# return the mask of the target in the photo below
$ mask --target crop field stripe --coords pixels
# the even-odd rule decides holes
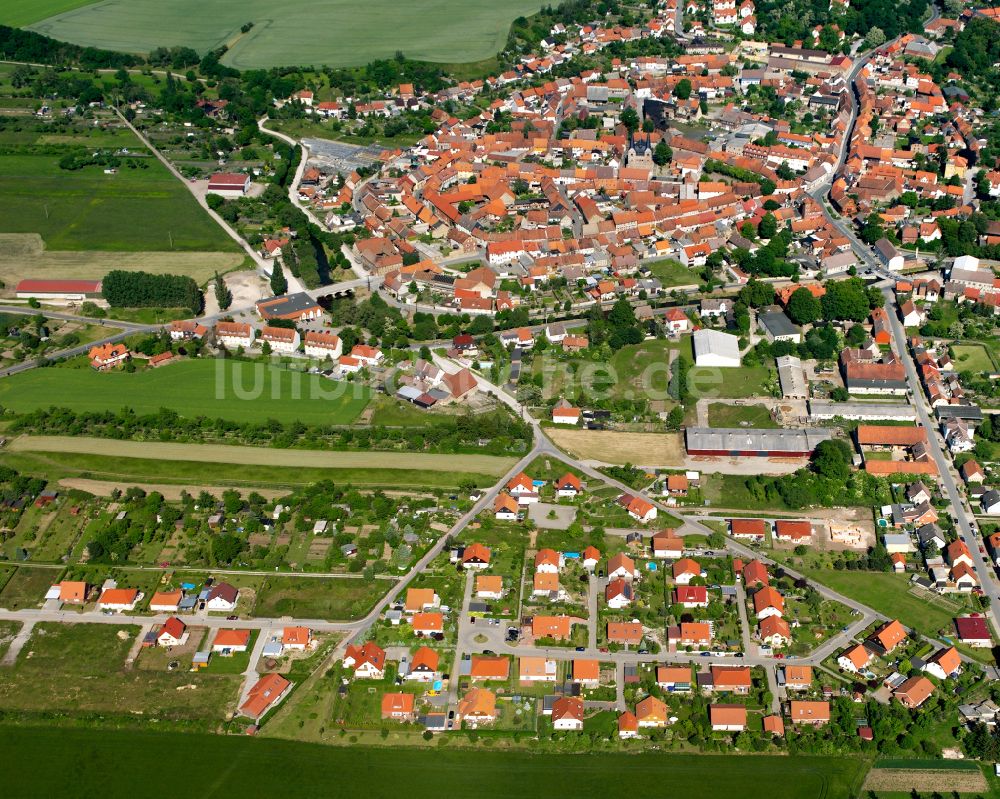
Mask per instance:
[[[273,739],[104,729],[97,736],[90,730],[0,726],[0,751],[6,752],[4,782],[11,795],[76,795],[98,791],[110,796],[176,797],[177,788],[167,780],[149,780],[149,774],[164,762],[184,762],[186,784],[205,786],[192,796],[260,796],[287,791],[288,774],[295,774],[296,789],[304,795],[329,794],[331,785],[339,797],[359,793],[377,799],[406,795],[408,799],[439,799],[443,792],[486,799],[543,796],[553,799],[606,792],[608,774],[628,773],[629,796],[638,799],[674,795],[700,799],[746,799],[748,785],[766,784],[769,799],[850,799],[866,764],[858,758],[682,755],[661,753],[633,755],[595,753],[562,755],[392,748],[334,747]],[[113,769],[96,769],[87,765],[112,759],[119,765]]]
[[[285,467],[305,467],[335,469],[367,468],[372,469],[396,469],[439,471],[466,471],[501,475],[515,463],[517,459],[483,455],[379,452],[329,451],[246,447],[225,445],[126,441],[99,438],[31,435],[19,437],[10,443],[9,448],[14,451],[91,454],[124,458]]]
[[[474,62],[494,57],[505,45],[513,19],[534,14],[543,4],[538,0],[423,0],[419,3],[399,3],[394,0],[369,0],[362,9],[354,0],[325,0],[321,4],[304,0],[289,0],[277,6],[270,0],[246,0],[240,3],[205,3],[200,0],[104,0],[78,9],[74,0],[42,0],[57,11],[60,4],[69,9],[31,24],[33,30],[63,41],[121,51],[146,53],[159,46],[186,45],[204,53],[223,44],[232,45],[222,62],[240,69],[295,65],[359,66],[376,59],[392,58],[398,50],[411,58],[446,64]],[[241,36],[240,27],[251,21],[255,27]]]
[[[93,4],[97,0],[4,0],[0,7],[0,24],[15,27],[23,27],[62,13],[88,5]]]
[[[263,422],[275,418],[295,419],[307,424],[349,424],[355,420],[370,400],[371,391],[359,384],[336,383],[317,375],[306,374],[263,364],[213,359],[192,359],[150,370],[133,373],[120,372],[98,373],[90,369],[51,368],[30,370],[0,380],[0,405],[16,412],[27,412],[56,405],[80,412],[102,412],[127,407],[139,414],[154,414],[167,407],[185,417],[201,416],[247,422]]]

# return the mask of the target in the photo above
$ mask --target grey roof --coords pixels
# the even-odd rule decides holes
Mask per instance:
[[[302,312],[316,307],[318,302],[305,292],[296,293],[283,295],[266,299],[258,302],[258,308],[265,312],[268,317],[282,316]]]
[[[867,419],[916,420],[916,411],[912,405],[904,403],[850,402],[835,402],[819,400],[810,400],[809,405],[811,419],[832,419],[838,416],[847,419],[863,420]]]
[[[686,433],[687,450],[769,451],[780,451],[795,452],[812,451],[820,442],[832,439],[832,432],[824,429],[769,429],[765,430],[721,428],[687,428]]]
[[[978,406],[971,404],[961,404],[957,405],[940,405],[935,407],[935,412],[939,420],[946,420],[955,419],[978,423],[983,421],[983,412]]]
[[[775,338],[786,336],[800,335],[800,329],[792,323],[782,310],[773,306],[758,314],[758,321]]]
[[[790,355],[777,357],[776,361],[781,389],[784,397],[788,398],[807,397],[807,385],[801,359]]]
[[[897,249],[887,238],[881,238],[875,242],[874,246],[881,258],[887,262],[900,254]]]

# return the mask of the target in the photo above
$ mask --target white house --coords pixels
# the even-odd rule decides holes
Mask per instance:
[[[297,351],[300,343],[300,334],[296,329],[279,327],[265,326],[261,332],[259,340],[262,345],[266,342],[274,352],[291,353]]]
[[[343,348],[341,339],[335,334],[323,331],[311,331],[306,333],[304,351],[307,356],[322,359],[328,357],[335,360],[340,358]]]
[[[205,601],[207,610],[214,611],[231,611],[236,609],[239,596],[239,590],[227,583],[221,582],[214,585],[210,588],[207,597]]]
[[[904,257],[890,241],[884,237],[875,242],[874,248],[881,264],[890,271],[898,271],[902,269],[904,264]]]
[[[218,322],[215,326],[215,337],[217,342],[229,349],[235,349],[239,347],[248,348],[253,345],[256,335],[256,331],[250,324],[234,322]]]

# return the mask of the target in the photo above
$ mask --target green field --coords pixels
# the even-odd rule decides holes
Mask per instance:
[[[60,155],[32,155],[15,152],[0,158],[0,233],[39,233],[50,251],[233,251],[237,246],[206,213],[183,184],[167,172],[166,168],[152,157],[145,159],[146,169],[121,168],[113,175],[104,174],[102,167],[91,166],[76,170],[62,170],[58,165]],[[117,143],[134,151],[144,149],[130,133],[122,133]],[[73,144],[92,146],[87,138],[74,139]],[[0,136],[0,145],[7,142]]]
[[[739,406],[726,403],[714,403],[709,405],[708,412],[709,427],[728,428],[747,426],[757,429],[779,427],[772,418],[769,409],[762,405],[749,405]]]
[[[182,672],[125,670],[125,659],[141,627],[125,625],[39,623],[35,627],[12,668],[0,669],[0,705],[11,718],[33,718],[38,714],[72,717],[102,714],[132,718],[160,719],[165,722],[180,722],[207,730],[215,727],[223,718],[228,705],[238,697],[239,678],[231,676],[212,676]]]
[[[28,608],[38,608],[43,601],[45,593],[51,585],[59,580],[62,570],[58,568],[35,568],[24,566],[19,566],[16,571],[5,584],[0,592],[0,607],[13,611]],[[4,552],[4,556],[9,556],[10,552]]]
[[[541,7],[539,0],[513,0],[501,4],[485,0],[426,0],[417,4],[401,4],[387,0],[373,0],[362,9],[352,0],[325,0],[321,3],[292,0],[281,5],[279,14],[269,0],[247,0],[241,3],[205,3],[200,0],[105,0],[50,17],[31,25],[31,29],[60,40],[114,50],[146,53],[158,46],[187,45],[202,53],[225,44],[231,48],[222,61],[240,69],[290,65],[358,66],[378,58],[391,58],[399,50],[411,58],[446,63],[470,62],[490,58],[504,48],[511,22],[520,15],[531,15]],[[75,4],[70,0],[44,0],[55,11]],[[251,21],[255,27],[241,36],[240,27]]]
[[[204,416],[242,422],[264,422],[272,418],[289,420],[296,419],[306,424],[344,424],[352,422],[369,402],[371,392],[359,384],[335,383],[321,376],[299,373],[264,364],[251,364],[227,360],[191,359],[159,369],[134,372],[99,373],[89,369],[52,368],[30,370],[0,381],[0,405],[18,412],[26,412],[55,405],[81,412],[116,411],[126,406],[139,414],[157,413],[161,408],[171,409],[186,417]]]
[[[117,482],[131,486],[137,483],[169,484],[191,488],[222,485],[243,488],[284,489],[307,485],[323,480],[331,480],[335,483],[370,488],[416,489],[455,488],[465,479],[473,480],[478,487],[493,485],[497,476],[464,471],[439,471],[411,468],[370,468],[276,467],[266,465],[138,458],[83,453],[6,451],[0,459],[7,465],[20,471],[43,476],[49,481],[71,478]],[[300,450],[260,450],[278,455],[284,452],[307,454]],[[389,453],[371,453],[398,459],[406,457]],[[461,456],[440,455],[442,459]]]
[[[652,276],[660,280],[663,287],[668,289],[676,286],[697,285],[700,281],[700,277],[697,271],[689,269],[678,261],[670,259],[665,259],[648,265],[651,271]]]
[[[804,570],[808,576],[844,595],[854,599],[890,617],[899,619],[903,624],[931,637],[938,637],[941,630],[950,631],[954,614],[947,609],[933,604],[909,592],[909,582],[907,576],[884,573],[849,571],[842,571],[827,568]]]
[[[865,762],[855,758],[700,756],[657,753],[632,756],[603,754],[571,755],[536,755],[457,751],[326,747],[289,741],[150,732],[63,730],[25,727],[0,729],[0,750],[5,751],[4,786],[9,795],[89,795],[98,791],[107,796],[176,797],[178,787],[170,781],[149,778],[164,763],[183,763],[188,796],[263,796],[287,791],[289,775],[294,775],[297,794],[322,795],[348,796],[360,793],[371,799],[387,799],[405,794],[409,799],[438,799],[443,794],[493,799],[528,796],[569,797],[607,792],[608,774],[626,773],[630,798],[679,796],[701,799],[744,799],[755,794],[747,786],[767,784],[768,799],[849,799],[855,796],[865,769]],[[114,761],[114,769],[95,765]]]
[[[288,616],[302,619],[349,620],[363,617],[381,596],[393,586],[393,582],[388,580],[341,579],[330,578],[268,577],[261,587],[254,610],[254,616],[269,618]]]
[[[95,0],[5,0],[0,9],[0,24],[16,27],[23,27],[40,21],[52,16],[93,3]]]

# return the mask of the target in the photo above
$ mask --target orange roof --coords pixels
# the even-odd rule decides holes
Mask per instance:
[[[747,718],[747,708],[743,705],[735,705],[713,704],[709,707],[710,721],[713,726],[733,726],[740,725],[745,726]]]
[[[415,696],[411,693],[399,692],[397,693],[387,693],[383,696],[381,706],[381,714],[383,718],[391,717],[395,715],[409,715],[413,713],[414,708]]]
[[[784,735],[784,724],[781,716],[774,715],[764,717],[763,722],[763,731],[782,736]]]
[[[99,604],[106,605],[131,605],[137,600],[139,593],[138,589],[122,588],[111,588],[103,590],[99,600]]]
[[[285,646],[307,646],[312,638],[310,629],[303,626],[296,626],[294,627],[284,627],[282,637],[282,644]]]
[[[63,602],[83,602],[86,596],[87,586],[86,582],[74,581],[63,581],[59,584],[60,588],[60,594],[59,599]]]
[[[250,690],[247,701],[240,708],[241,713],[252,718],[257,719],[264,715],[269,708],[281,698],[291,684],[288,680],[278,674],[271,673],[263,676]]]
[[[751,671],[749,667],[732,667],[712,666],[711,671],[714,688],[748,688],[752,686]]]
[[[503,582],[502,576],[498,575],[478,575],[476,579],[476,592],[498,593],[502,592]]]
[[[412,618],[411,624],[414,631],[435,633],[443,631],[443,615],[439,612],[429,612],[427,613],[415,613]]]
[[[405,604],[406,611],[420,611],[426,606],[431,606],[435,604],[435,592],[433,588],[409,588],[406,595]]]
[[[924,676],[912,676],[896,688],[892,695],[908,707],[916,708],[923,704],[934,691],[934,684]]]
[[[872,636],[887,652],[891,651],[908,637],[905,629],[898,620],[893,620],[881,626]]]
[[[214,647],[230,647],[247,646],[251,635],[251,631],[244,629],[219,629],[216,634],[213,644]]]
[[[658,666],[656,672],[656,681],[659,683],[691,683],[692,679],[690,666]]]
[[[793,700],[790,704],[790,716],[793,723],[815,723],[820,722],[824,723],[830,721],[830,707],[828,702],[824,701],[803,701]]]
[[[961,657],[954,646],[943,649],[928,660],[937,664],[943,670],[946,675],[950,675],[961,668]]]
[[[577,659],[573,661],[573,677],[574,681],[593,681],[599,679],[600,671],[600,665],[598,660],[592,659]]]
[[[621,643],[638,643],[642,640],[643,634],[643,627],[641,623],[623,622],[608,622],[607,627],[607,637],[609,641]]]
[[[165,606],[176,607],[183,597],[183,591],[179,590],[159,592],[154,593],[150,601],[150,607]]]
[[[510,659],[503,656],[474,655],[471,660],[470,671],[470,678],[475,679],[506,680],[509,675]]]
[[[648,696],[636,704],[635,716],[641,721],[666,723],[667,718],[667,706],[663,701],[653,696]]]
[[[458,714],[460,718],[470,717],[474,719],[478,717],[491,717],[496,715],[496,696],[487,689],[475,687],[470,689],[460,701],[458,707]]]
[[[482,544],[478,543],[469,544],[464,550],[463,555],[463,563],[477,560],[489,564],[491,555],[489,548]]]
[[[927,439],[926,430],[922,427],[914,427],[879,425],[859,425],[857,429],[857,437],[859,445],[902,446],[912,446],[918,443],[926,443]]]
[[[535,615],[532,619],[532,636],[537,637],[569,638],[571,629],[571,620],[569,616],[547,616]]]

